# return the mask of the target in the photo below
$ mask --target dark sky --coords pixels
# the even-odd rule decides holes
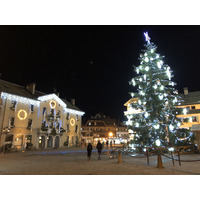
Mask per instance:
[[[88,117],[96,113],[101,112],[109,116],[117,119],[124,120],[123,113],[125,110],[124,104],[130,97],[129,93],[134,89],[128,83],[135,75],[132,65],[139,65],[138,57],[145,42],[143,32],[148,31],[152,42],[158,46],[158,53],[165,56],[164,62],[169,65],[174,72],[174,80],[177,84],[176,88],[182,93],[184,87],[188,87],[190,91],[200,90],[199,80],[200,58],[200,26],[130,26],[122,26],[0,26],[0,70],[2,79],[8,81],[21,85],[25,85],[31,82],[36,82],[36,90],[48,93],[53,93],[55,87],[60,92],[60,96],[69,100],[72,98],[76,98],[76,105],[86,113],[85,117]]]

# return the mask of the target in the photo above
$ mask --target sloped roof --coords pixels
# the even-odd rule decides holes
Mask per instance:
[[[37,100],[38,97],[43,96],[48,94],[35,90],[35,94],[33,95],[28,89],[27,90],[25,86],[21,86],[16,84],[5,81],[0,79],[0,92],[3,92],[24,97],[32,99]],[[60,98],[63,102],[67,104],[67,108],[73,109],[74,110],[81,111],[78,107],[73,105],[68,101],[64,99]]]
[[[28,90],[27,90],[25,86],[21,86],[16,84],[5,81],[0,79],[0,92],[5,92],[11,94],[20,96],[36,100],[39,96],[45,95],[45,93],[37,91],[38,90],[35,90],[35,94],[34,95]]]
[[[181,98],[185,101],[181,103],[183,104],[182,105],[196,104],[200,104],[200,91],[197,91],[193,92],[188,92],[188,95],[183,95],[185,94],[181,93],[178,95],[182,97]]]
[[[73,105],[68,101],[64,99],[61,98],[61,99],[65,104],[66,102],[67,108],[75,110],[81,111],[77,106]]]

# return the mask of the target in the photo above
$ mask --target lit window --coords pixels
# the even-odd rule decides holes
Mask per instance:
[[[197,122],[197,117],[196,116],[192,116],[192,122]]]

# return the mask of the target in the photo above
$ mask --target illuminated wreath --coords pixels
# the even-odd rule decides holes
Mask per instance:
[[[22,109],[18,111],[18,118],[21,120],[25,120],[27,116],[27,112],[24,110]]]
[[[75,119],[73,118],[71,118],[70,121],[71,126],[74,126],[75,124]]]
[[[54,109],[56,106],[56,102],[53,100],[51,100],[49,104],[52,109]]]

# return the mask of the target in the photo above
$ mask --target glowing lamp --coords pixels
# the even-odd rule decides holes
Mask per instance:
[[[159,146],[161,145],[161,143],[159,139],[156,140],[156,145]]]
[[[113,137],[113,133],[111,132],[109,132],[109,137]]]
[[[145,68],[146,71],[149,71],[149,67],[147,65]]]
[[[27,112],[24,110],[22,109],[18,111],[18,115],[17,115],[20,120],[25,120],[27,116]]]

